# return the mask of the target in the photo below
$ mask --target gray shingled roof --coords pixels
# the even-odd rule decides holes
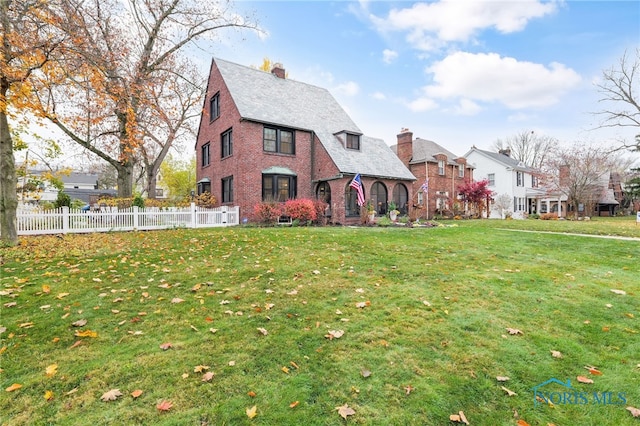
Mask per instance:
[[[454,165],[458,164],[454,160],[460,157],[441,146],[435,142],[419,138],[412,141],[412,157],[410,161],[410,164],[424,163],[425,161],[430,162],[436,162],[435,155],[440,154],[445,154],[447,157],[448,164]],[[397,152],[397,144],[391,147],[393,152]]]
[[[465,158],[472,151],[474,150],[483,154],[493,159],[502,164],[515,170],[530,172],[535,170],[516,159],[501,153],[483,150],[473,147],[469,152],[465,154]]]
[[[270,73],[214,58],[216,64],[242,117],[248,120],[279,125],[297,129],[313,131],[329,154],[341,173],[369,175],[390,178],[415,180],[414,176],[384,142],[380,139],[362,136],[360,151],[346,149],[334,134],[345,131],[362,135],[361,131],[327,90],[319,87],[289,79],[281,79]]]

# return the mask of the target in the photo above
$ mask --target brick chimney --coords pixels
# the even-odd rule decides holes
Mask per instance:
[[[412,153],[413,134],[410,130],[406,128],[402,128],[400,132],[397,136],[397,155],[401,161],[405,164],[405,166],[409,167],[409,162],[412,158],[413,152]]]
[[[277,77],[283,79],[285,79],[286,74],[282,64],[280,63],[274,63],[272,67],[271,72],[273,74]]]

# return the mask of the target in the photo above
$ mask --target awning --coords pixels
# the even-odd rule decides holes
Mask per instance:
[[[205,183],[209,183],[211,182],[210,178],[206,177],[197,182],[197,184]]]
[[[262,174],[275,175],[282,175],[297,176],[297,174],[290,169],[285,167],[273,166],[266,169],[262,170]]]

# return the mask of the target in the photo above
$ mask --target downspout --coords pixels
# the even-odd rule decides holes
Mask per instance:
[[[315,197],[313,183],[315,180],[315,167],[316,163],[315,152],[315,132],[312,130],[310,133],[310,141],[311,145],[310,150],[310,165],[311,169],[310,174],[311,179],[310,180],[310,192],[312,195],[312,197]]]

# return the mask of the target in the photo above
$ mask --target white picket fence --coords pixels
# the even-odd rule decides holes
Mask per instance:
[[[103,207],[98,211],[85,211],[73,209],[66,207],[50,210],[17,210],[17,235],[26,235],[80,233],[141,230],[152,230],[180,228],[222,227],[239,225],[239,207],[222,207],[209,209],[197,207],[192,203],[190,207],[184,208],[139,208],[135,206],[127,209],[119,209],[115,207]]]

